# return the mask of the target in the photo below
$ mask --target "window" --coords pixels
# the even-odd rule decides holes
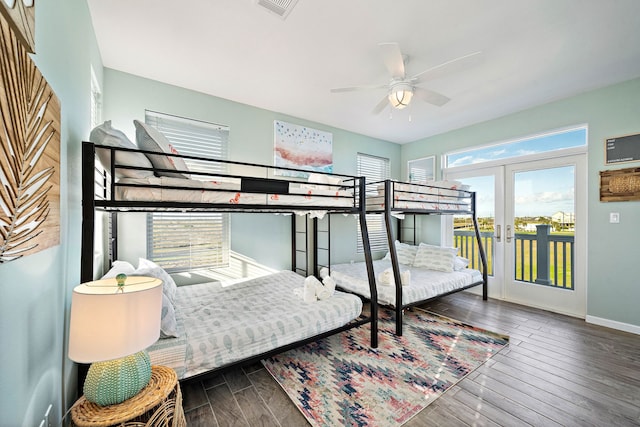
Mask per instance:
[[[435,157],[431,156],[429,157],[413,160],[408,161],[407,166],[408,174],[408,178],[409,182],[416,183],[425,183],[434,180],[435,174]]]
[[[226,267],[229,263],[230,235],[230,224],[229,213],[199,213],[163,212],[147,214],[147,257],[171,272],[184,271],[193,269]],[[181,154],[225,160],[228,158],[228,143],[229,127],[149,111],[145,111],[145,122],[161,131],[171,142]],[[190,171],[219,173],[226,172],[226,166],[219,164],[213,166],[203,161],[184,159]]]
[[[357,156],[357,175],[365,177],[367,183],[390,179],[390,164],[389,159],[358,153]],[[370,243],[371,251],[376,252],[385,251],[387,248],[387,241],[386,232],[383,215],[375,214],[366,215],[367,225]],[[359,220],[358,223],[357,253],[364,253]],[[372,191],[376,195],[375,187],[371,186],[368,191]]]
[[[449,153],[444,156],[444,167],[449,168],[473,164],[489,162],[496,160],[509,159],[532,154],[543,153],[577,147],[586,147],[587,141],[587,126],[581,126],[581,127],[535,135],[528,137],[479,148],[471,149],[453,153]]]

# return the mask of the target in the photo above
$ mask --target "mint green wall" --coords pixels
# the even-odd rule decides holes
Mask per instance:
[[[587,315],[624,323],[630,325],[640,326],[640,312],[638,305],[640,289],[634,268],[637,257],[637,247],[640,236],[640,202],[600,203],[599,198],[599,170],[640,166],[639,162],[613,167],[604,165],[604,139],[611,137],[640,133],[640,79],[630,81],[579,95],[507,116],[404,145],[402,149],[402,163],[428,155],[438,155],[461,148],[507,140],[546,131],[584,123],[588,123],[588,236]],[[619,212],[621,217],[620,225],[608,223],[609,212]]]
[[[145,109],[226,125],[230,127],[229,155],[231,160],[263,164],[274,164],[273,120],[281,120],[333,133],[333,151],[334,173],[356,174],[356,153],[360,152],[390,158],[392,163],[392,170],[396,176],[400,169],[400,146],[305,120],[207,95],[110,69],[104,69],[104,102],[103,119],[112,121],[112,126],[122,130],[135,142],[134,118],[143,121]],[[273,268],[290,268],[290,219],[273,215],[233,214],[231,222],[232,249]],[[338,231],[333,227],[335,235],[354,237],[332,249],[334,259],[353,259],[355,250],[355,221],[337,221]],[[145,255],[144,236],[134,238],[128,235],[127,242],[136,241],[143,243],[135,246],[130,243],[120,249],[120,258],[136,263],[137,257]],[[137,226],[127,227],[127,233],[144,230],[144,218],[137,219]]]
[[[61,228],[60,245],[0,266],[0,284],[2,291],[0,302],[0,340],[2,348],[0,352],[0,426],[38,426],[49,404],[53,404],[52,425],[56,425],[76,396],[76,381],[74,365],[66,358],[65,338],[71,289],[78,283],[80,264],[80,180],[79,141],[89,131],[90,79],[90,65],[94,63],[99,79],[102,67],[85,0],[36,1],[36,53],[32,58],[60,100],[61,108],[61,201]]]

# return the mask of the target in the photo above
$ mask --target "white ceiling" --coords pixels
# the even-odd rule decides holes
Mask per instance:
[[[256,4],[256,0],[87,0],[104,66],[220,97],[393,142],[405,143],[640,76],[640,0],[300,0],[285,21]],[[408,57],[407,75],[414,75],[433,66],[481,50],[482,62],[419,85],[452,98],[441,108],[414,99],[409,108],[372,114],[372,110],[386,94],[386,89],[331,94],[330,88],[389,83],[389,75],[381,59],[379,42],[397,42]]]

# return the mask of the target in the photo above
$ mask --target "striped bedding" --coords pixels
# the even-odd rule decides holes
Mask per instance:
[[[408,304],[430,298],[482,281],[482,275],[480,271],[472,269],[467,269],[451,272],[441,272],[400,264],[400,272],[410,270],[411,280],[410,285],[402,287],[402,294],[403,304]],[[336,264],[331,266],[331,276],[342,289],[353,292],[366,298],[370,298],[370,294],[365,263],[346,263],[344,264]],[[377,283],[378,303],[395,307],[395,286]],[[382,259],[373,262],[376,279],[379,283],[378,278],[383,271],[391,267],[391,261]]]
[[[362,310],[362,300],[355,295],[338,292],[326,300],[306,304],[293,293],[294,288],[303,286],[304,277],[290,271],[284,271],[224,287],[216,282],[178,287],[174,305],[180,337],[159,340],[148,349],[152,363],[169,366],[175,369],[181,380],[273,349],[306,338],[343,326],[360,315]]]

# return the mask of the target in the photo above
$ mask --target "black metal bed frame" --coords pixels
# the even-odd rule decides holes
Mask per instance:
[[[378,345],[378,325],[377,292],[365,216],[365,178],[346,175],[326,174],[343,178],[343,188],[348,181],[352,190],[352,202],[350,207],[294,205],[288,204],[241,204],[150,201],[119,201],[115,199],[116,189],[120,184],[114,179],[116,170],[132,169],[145,170],[153,172],[180,172],[206,176],[241,179],[241,192],[264,194],[272,194],[304,196],[298,193],[289,193],[289,183],[302,181],[277,176],[277,172],[309,173],[303,170],[240,162],[218,160],[193,156],[183,156],[175,154],[162,154],[167,156],[251,168],[256,168],[266,171],[266,177],[170,170],[164,169],[139,168],[116,164],[116,151],[129,151],[157,155],[155,152],[103,146],[88,142],[82,142],[82,193],[81,282],[93,281],[93,256],[95,237],[95,217],[96,211],[110,212],[112,233],[109,244],[112,261],[117,258],[117,216],[119,212],[156,212],[160,211],[219,212],[289,213],[297,211],[323,210],[329,213],[351,213],[359,215],[371,293],[377,297],[370,301],[370,312],[368,316],[363,315],[343,326],[309,338],[286,345],[258,355],[222,366],[189,379],[253,362],[342,331],[365,324],[370,323],[371,327],[370,346],[375,349]],[[96,169],[96,150],[110,150],[111,163],[107,170]],[[296,215],[292,215],[292,271],[300,272],[296,264]],[[125,184],[132,187],[183,189],[175,186],[141,185]],[[317,239],[314,239],[313,262],[317,262]],[[313,195],[319,199],[348,196],[331,196]],[[313,221],[312,232],[316,233],[317,222]],[[207,189],[202,191],[230,191],[228,190]],[[334,187],[328,184],[314,184],[318,186]],[[305,223],[305,234],[309,231]],[[313,270],[317,275],[317,265]]]
[[[395,319],[396,323],[396,335],[402,336],[403,312],[404,310],[444,296],[482,285],[483,301],[488,299],[488,275],[486,254],[482,242],[476,215],[476,193],[464,190],[455,190],[458,196],[446,195],[447,200],[442,202],[461,209],[434,210],[422,209],[411,209],[396,207],[396,201],[413,201],[396,195],[396,184],[409,184],[427,189],[446,190],[451,189],[434,186],[385,180],[367,184],[367,186],[376,186],[384,182],[384,209],[369,209],[366,214],[384,214],[385,225],[392,268],[396,289]],[[403,303],[401,278],[397,253],[395,245],[395,239],[391,220],[393,212],[400,212],[414,216],[414,245],[415,243],[415,215],[449,215],[460,214],[471,215],[480,256],[482,267],[482,281],[476,282],[464,287],[422,300],[406,304]],[[401,227],[402,219],[397,219],[398,233],[402,238]],[[398,190],[399,193],[422,194],[422,192]]]

